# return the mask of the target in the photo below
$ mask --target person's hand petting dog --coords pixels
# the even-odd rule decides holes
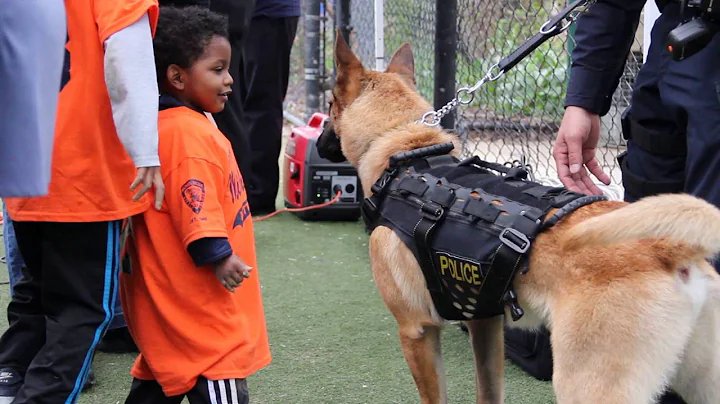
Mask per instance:
[[[553,156],[555,160],[559,178],[565,187],[572,191],[586,194],[603,195],[602,191],[593,181],[587,171],[591,173],[605,185],[610,185],[610,177],[603,171],[595,157],[596,149],[600,136],[600,120],[599,116],[579,107],[569,106],[565,112],[553,150]]]
[[[217,278],[227,290],[233,293],[235,292],[235,288],[241,285],[244,278],[249,278],[252,268],[246,264],[235,254],[231,254],[231,255],[219,261],[215,266],[215,274]]]

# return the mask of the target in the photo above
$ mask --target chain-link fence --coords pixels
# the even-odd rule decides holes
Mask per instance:
[[[547,41],[497,81],[488,83],[476,92],[474,102],[457,110],[453,128],[463,141],[465,155],[476,154],[487,160],[505,163],[525,158],[537,178],[556,178],[555,165],[550,152],[561,121],[570,64],[570,53],[574,44],[572,26],[569,30]],[[544,23],[569,4],[564,0],[451,0],[448,4],[457,2],[455,13],[455,68],[454,87],[459,88],[475,84],[494,65],[536,33]],[[385,63],[403,42],[408,42],[413,46],[418,89],[431,103],[435,96],[437,75],[436,52],[436,19],[438,15],[435,0],[389,0],[384,2],[383,22]],[[335,27],[345,11],[340,5],[349,3],[349,43],[367,68],[375,68],[375,29],[374,0],[327,0],[323,3],[324,24],[321,28],[323,63],[327,77],[332,77],[332,49]],[[620,116],[628,104],[631,87],[642,60],[642,21],[622,78],[613,99],[611,110],[602,120],[601,139],[597,156],[603,169],[610,174],[614,184],[621,184],[621,176],[616,157],[626,147],[621,133]],[[300,29],[293,55],[293,73],[287,106],[300,117],[315,112],[303,110],[302,97],[304,72],[303,49],[304,32]],[[322,99],[318,109],[326,110],[326,101]],[[317,0],[303,0],[304,7]]]

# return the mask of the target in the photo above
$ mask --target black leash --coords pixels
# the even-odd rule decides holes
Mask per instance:
[[[416,123],[422,123],[428,126],[437,126],[445,116],[461,104],[466,105],[471,103],[474,99],[474,93],[482,86],[488,82],[497,80],[514,67],[543,43],[568,29],[582,13],[586,12],[597,0],[576,0],[559,13],[543,24],[538,33],[526,41],[512,53],[490,68],[484,77],[473,86],[460,88],[453,99],[437,111],[430,111],[424,114]]]

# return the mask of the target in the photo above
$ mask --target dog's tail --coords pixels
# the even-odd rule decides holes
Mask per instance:
[[[663,239],[685,244],[701,253],[706,257],[713,257],[720,253],[720,209],[701,199],[685,194],[665,194],[645,198],[618,209],[583,221],[569,229],[564,238],[564,247],[568,250],[646,238]]]

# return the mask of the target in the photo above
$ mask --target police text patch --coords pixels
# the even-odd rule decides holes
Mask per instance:
[[[439,273],[444,278],[451,278],[458,282],[465,283],[472,286],[477,286],[481,285],[484,276],[482,272],[480,263],[443,252],[436,252]]]

